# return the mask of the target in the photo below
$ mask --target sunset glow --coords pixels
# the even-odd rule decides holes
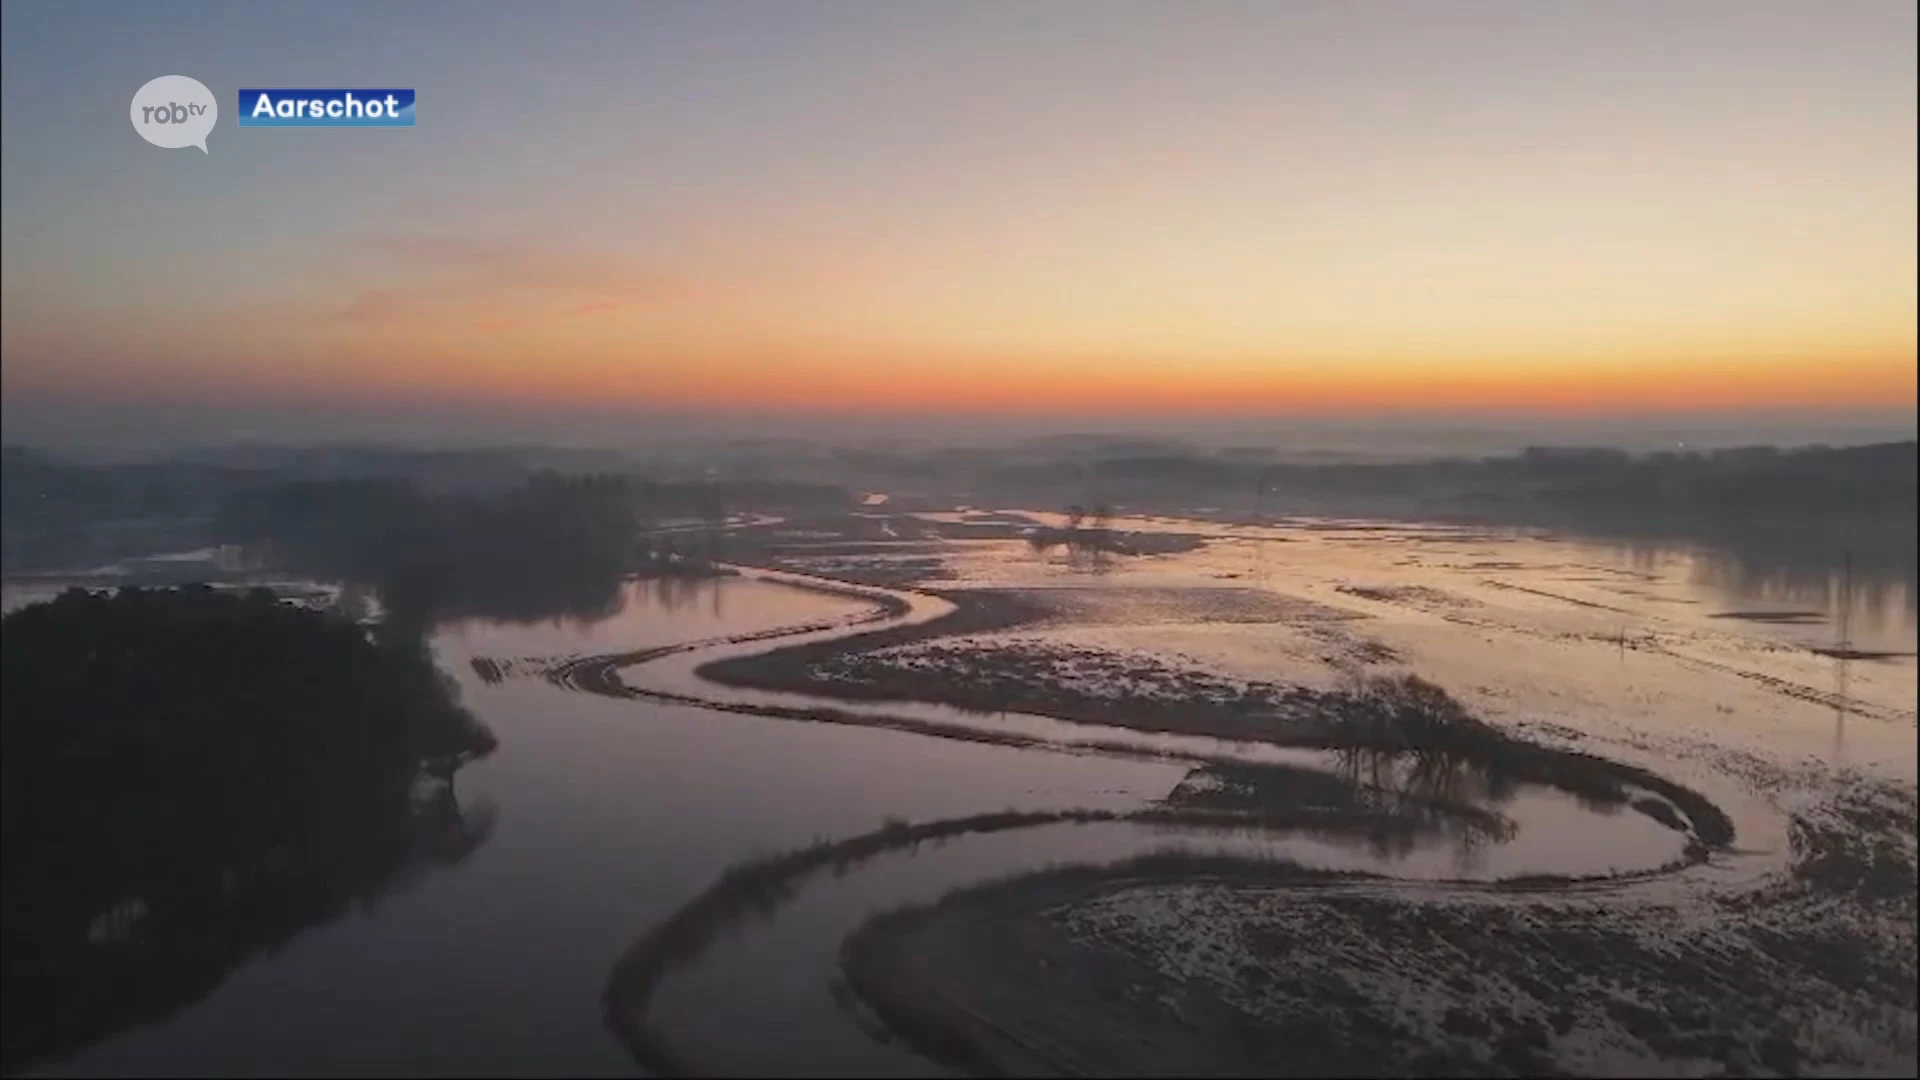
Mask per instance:
[[[1915,400],[1915,68],[1910,4],[1551,8],[1511,3],[1457,7],[1458,19],[1407,6],[1041,7],[1019,37],[953,8],[934,21],[850,4],[845,28],[670,6],[569,7],[556,22],[522,8],[497,9],[461,28],[461,57],[421,65],[433,20],[381,11],[393,43],[300,60],[328,84],[401,76],[421,89],[420,126],[400,132],[220,131],[212,154],[192,161],[153,151],[111,124],[113,100],[158,70],[190,69],[221,94],[295,62],[234,48],[283,16],[242,10],[209,38],[98,51],[86,90],[53,102],[31,58],[8,54],[3,384],[9,400],[77,394],[624,404],[639,410],[1262,413],[1910,406]],[[63,32],[61,8],[7,14],[43,36]],[[529,97],[493,100],[486,89],[538,73]]]

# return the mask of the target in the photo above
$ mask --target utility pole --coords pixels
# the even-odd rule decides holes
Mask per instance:
[[[1264,557],[1266,546],[1266,539],[1263,534],[1264,524],[1264,499],[1267,474],[1265,467],[1256,467],[1254,475],[1255,488],[1254,497],[1253,533],[1250,539],[1253,549],[1253,568],[1254,580],[1263,583],[1266,579]]]
[[[1844,751],[1845,720],[1848,709],[1848,689],[1849,661],[1852,648],[1850,629],[1852,599],[1851,576],[1851,550],[1843,553],[1843,575],[1839,600],[1838,639],[1834,651],[1836,675],[1834,751],[1837,760]]]
[[[1850,626],[1852,599],[1851,574],[1851,551],[1847,550],[1843,555],[1843,576],[1839,601],[1840,605],[1838,635],[1839,633],[1838,648],[1841,652],[1851,649]]]

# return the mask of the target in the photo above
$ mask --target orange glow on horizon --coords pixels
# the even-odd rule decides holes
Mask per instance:
[[[1099,414],[1248,415],[1485,412],[1711,412],[1750,408],[1913,407],[1919,399],[1914,354],[1861,350],[1752,357],[1570,358],[1548,361],[1327,360],[1272,362],[1021,356],[964,357],[930,350],[867,350],[856,353],[778,350],[621,353],[616,350],[549,353],[533,364],[511,351],[457,353],[425,347],[403,361],[394,352],[365,350],[287,354],[271,368],[208,363],[199,372],[183,373],[177,365],[157,366],[146,378],[119,373],[116,389],[144,385],[159,396],[193,396],[212,386],[239,398],[311,395],[315,400],[430,401],[495,406],[635,408],[639,410],[734,413],[1095,415]],[[102,388],[69,381],[23,386],[11,379],[8,388],[87,392]]]
[[[1033,365],[1020,369],[955,361],[802,368],[774,378],[762,364],[580,373],[585,377],[527,386],[512,378],[501,380],[500,394],[558,404],[615,402],[749,413],[770,411],[1060,414],[1141,413],[1214,415],[1317,412],[1348,413],[1419,411],[1715,411],[1741,408],[1890,406],[1916,403],[1914,360],[1728,361],[1619,368],[1542,364],[1528,373],[1467,368],[1298,366],[1263,372],[1208,372],[1203,366],[1174,363],[1109,370],[1101,366]]]
[[[158,154],[127,132],[115,104],[84,139],[60,110],[9,111],[0,271],[0,386],[30,415],[35,399],[181,402],[241,414],[257,403],[414,409],[1029,416],[1703,412],[1914,408],[1920,285],[1920,122],[1910,1],[1665,4],[1657,12],[1497,0],[1467,19],[1438,5],[1218,5],[1005,18],[956,4],[954,18],[898,18],[893,4],[822,21],[741,19],[723,5],[627,6],[620,17],[566,20],[500,11],[453,21],[464,47],[448,51],[433,19],[390,41],[442,103],[418,130],[393,139],[235,138],[211,157]],[[92,29],[63,5],[9,5],[8,70],[40,66],[100,89],[127,77],[125,56],[79,44]],[[509,101],[491,90],[504,78],[544,89]],[[260,41],[291,40],[262,16]]]

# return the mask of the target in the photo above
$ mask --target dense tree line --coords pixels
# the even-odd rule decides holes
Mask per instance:
[[[259,480],[244,470],[205,465],[164,464],[78,465],[57,462],[16,447],[6,447],[0,458],[0,562],[8,571],[96,565],[122,556],[193,547],[205,542],[206,527],[220,499]]]
[[[844,509],[852,504],[846,491],[833,485],[733,478],[660,479],[632,474],[637,463],[618,453],[531,448],[417,451],[365,446],[311,447],[248,446],[204,451],[152,462],[95,464],[64,461],[11,445],[0,452],[0,556],[8,570],[79,569],[123,557],[205,546],[250,514],[257,525],[262,511],[286,520],[302,498],[327,500],[359,515],[337,525],[315,522],[337,542],[343,529],[361,531],[396,514],[460,513],[495,502],[503,514],[558,498],[556,487],[615,488],[637,520],[716,516],[731,512]]]
[[[1911,598],[1916,572],[1916,443],[1909,441],[1847,447],[1749,447],[1712,451],[1633,454],[1618,449],[1540,448],[1505,457],[1388,463],[1282,463],[1244,448],[1215,454],[1174,447],[1117,453],[1104,444],[1072,454],[995,466],[980,473],[972,501],[1017,506],[1091,499],[1111,501],[1127,513],[1215,510],[1234,516],[1324,515],[1393,518],[1560,529],[1637,544],[1702,544],[1733,556],[1740,575],[1758,581],[1790,581],[1815,590],[1826,587],[1845,556],[1859,574],[1856,587],[1879,591],[1884,583],[1905,581],[1903,596]]]
[[[385,632],[402,637],[419,635],[435,618],[465,614],[531,618],[561,613],[593,614],[613,605],[621,578],[633,566],[639,521],[629,481],[613,476],[564,477],[543,472],[499,494],[435,493],[404,480],[371,477],[295,482],[237,494],[224,502],[213,531],[219,540],[260,550],[281,566],[318,577],[359,581],[377,588],[389,611]]]
[[[1788,518],[1816,513],[1855,516],[1913,515],[1916,507],[1916,444],[1907,442],[1840,448],[1812,447],[1789,450],[1764,447],[1635,455],[1616,449],[1538,448],[1507,457],[1390,463],[1272,463],[1233,453],[1112,454],[1014,463],[988,471],[981,483],[1000,496],[1094,492],[1102,499],[1141,503],[1261,494],[1277,508],[1323,496],[1396,498],[1430,509],[1506,506],[1549,512],[1736,515],[1748,518]]]
[[[378,646],[351,620],[281,604],[264,589],[242,595],[192,587],[96,594],[73,590],[0,619],[0,863],[4,877],[4,1069],[76,1048],[130,1024],[156,1019],[208,992],[249,954],[380,894],[426,862],[461,857],[485,836],[485,823],[462,816],[450,790],[455,769],[494,748],[493,736],[456,702],[450,683],[416,647]]]

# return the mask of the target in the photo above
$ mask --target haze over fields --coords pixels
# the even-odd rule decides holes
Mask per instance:
[[[823,1076],[1913,1076],[1920,1074],[1916,310],[1916,16],[1912,1],[1064,0],[945,4],[847,0],[631,0],[124,4],[7,0],[0,33],[0,1076]]]

